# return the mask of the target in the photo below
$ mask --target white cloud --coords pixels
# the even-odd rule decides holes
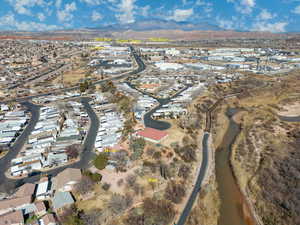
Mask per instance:
[[[142,7],[139,9],[141,13],[141,14],[143,17],[147,17],[149,14],[150,6],[148,5],[144,7]]]
[[[46,3],[42,0],[5,0],[14,8],[14,12],[15,11],[19,14],[27,15],[31,15],[31,13],[30,8],[36,6],[44,6]]]
[[[172,16],[168,18],[170,19],[178,22],[187,20],[190,16],[192,16],[194,12],[193,13],[193,8],[189,9],[175,9]]]
[[[237,11],[243,14],[248,14],[252,13],[253,9],[254,8],[256,4],[255,0],[225,0],[229,3],[234,3],[235,7]]]
[[[73,13],[76,9],[77,10],[76,4],[75,2],[71,2],[73,3],[66,4],[64,9],[62,10],[58,10],[57,13],[57,17],[60,22],[68,22],[72,20],[73,18],[74,17],[72,11]]]
[[[276,15],[269,12],[269,11],[265,9],[264,8],[258,16],[258,19],[263,20],[268,20],[272,19],[276,17]]]
[[[80,1],[90,5],[99,5],[103,2],[100,0],[80,0]]]
[[[245,6],[252,7],[256,6],[255,5],[255,0],[241,0],[241,4]]]
[[[97,21],[103,18],[103,16],[98,12],[94,10],[92,13],[91,17],[92,21]]]
[[[59,29],[59,26],[54,25],[50,25],[42,23],[40,23],[29,21],[25,22],[25,21],[20,22],[16,20],[14,14],[10,13],[1,17],[0,18],[0,26],[2,29],[13,30],[32,31],[38,31],[51,30],[55,30]]]
[[[203,6],[207,4],[204,0],[197,0],[195,3],[195,5],[199,6]]]
[[[56,8],[60,8],[62,3],[62,0],[56,0],[55,4]]]
[[[38,13],[37,16],[38,18],[41,22],[45,20],[46,18],[44,14],[42,13]]]
[[[224,29],[229,30],[247,30],[245,23],[239,17],[233,16],[229,19],[220,18],[219,16],[215,18],[218,26]]]
[[[135,8],[135,4],[136,0],[121,0],[121,1],[118,6],[117,11],[120,12],[120,13],[116,15],[116,16],[119,21],[119,22],[124,24],[127,23],[131,23],[135,21],[134,14],[135,14],[134,10]]]
[[[300,14],[300,5],[297,5],[299,6],[295,7],[294,11],[293,9],[292,12],[296,14]]]
[[[279,32],[285,32],[286,30],[286,26],[289,24],[286,22],[280,22],[272,23],[268,23],[264,21],[260,21],[255,23],[254,24],[252,28],[253,31],[266,31],[278,33]]]
[[[235,23],[233,21],[224,19],[220,19],[217,21],[218,25],[219,26],[224,29],[231,30],[235,29]]]
[[[10,14],[5,15],[0,18],[0,26],[3,27],[14,27],[16,26],[16,22],[13,14],[12,13],[8,13]]]
[[[49,25],[41,23],[32,22],[28,22],[22,21],[23,22],[18,22],[16,27],[18,30],[31,31],[37,31],[52,30],[56,30],[60,28],[56,25]]]

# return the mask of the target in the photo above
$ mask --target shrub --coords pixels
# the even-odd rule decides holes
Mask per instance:
[[[131,149],[133,153],[132,153],[130,158],[133,160],[137,160],[139,158],[143,155],[144,148],[146,144],[144,139],[142,138],[132,138],[130,141],[130,149]]]
[[[149,198],[146,198],[143,203],[143,207],[145,216],[145,224],[150,224],[163,225],[170,224],[175,215],[175,212],[174,207],[172,203],[166,200],[157,200]]]
[[[66,153],[70,159],[76,159],[79,155],[80,151],[81,153],[82,146],[79,144],[75,144],[71,145],[67,147],[66,148]]]
[[[161,157],[161,152],[158,151],[154,153],[152,157],[157,160],[159,160]]]
[[[83,171],[83,173],[84,175],[89,177],[92,181],[97,183],[101,181],[102,177],[102,175],[97,173],[91,173],[93,172],[86,170],[88,171]]]
[[[129,195],[124,196],[119,194],[113,194],[109,202],[109,206],[115,214],[118,214],[122,212],[132,205],[132,197]]]
[[[100,170],[104,169],[107,165],[108,159],[107,155],[105,153],[101,153],[94,159],[94,163],[93,161],[95,167]]]
[[[179,168],[178,175],[178,176],[186,179],[189,177],[190,173],[190,168],[188,166],[184,165],[183,165]]]
[[[177,183],[170,181],[172,182],[169,182],[165,191],[165,198],[177,204],[180,203],[185,195],[185,189],[183,184]]]
[[[93,188],[94,184],[94,183],[91,178],[87,176],[83,176],[80,181],[80,182],[75,185],[75,188],[77,192],[78,192],[82,195],[89,193]]]
[[[106,191],[108,191],[111,185],[107,183],[104,183],[102,186],[102,188]]]

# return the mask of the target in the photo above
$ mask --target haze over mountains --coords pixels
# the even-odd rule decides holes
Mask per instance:
[[[0,32],[0,37],[4,38],[8,36],[28,36],[28,38],[32,37],[36,38],[47,37],[62,39],[81,39],[99,37],[104,37],[128,39],[148,39],[152,37],[159,37],[168,38],[172,40],[185,40],[190,41],[204,39],[241,38],[278,38],[298,35],[296,34],[263,32],[236,31],[223,29],[216,25],[205,22],[194,23],[188,22],[178,22],[170,20],[150,19],[152,20],[143,20],[125,24],[116,24],[101,26],[81,28],[39,32],[11,31],[6,32],[4,31]]]
[[[170,20],[152,19],[150,20],[145,20],[137,21],[132,23],[124,24],[117,24],[105,26],[102,26],[94,28],[95,29],[109,31],[124,31],[128,30],[139,31],[162,30],[181,30],[186,31],[201,30],[205,30],[218,31],[223,30],[223,29],[216,25],[210,24],[206,22],[197,23],[183,22],[178,22]]]

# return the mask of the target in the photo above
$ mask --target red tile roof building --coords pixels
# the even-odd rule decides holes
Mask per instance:
[[[151,128],[148,127],[143,130],[137,132],[136,135],[145,139],[146,140],[156,143],[158,143],[162,140],[168,136],[168,133],[164,131],[159,130],[152,128]]]

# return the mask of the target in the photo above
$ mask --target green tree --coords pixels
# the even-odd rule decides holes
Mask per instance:
[[[79,88],[81,93],[85,92],[89,87],[89,83],[86,79],[82,84],[81,82]]]
[[[102,178],[102,175],[97,173],[92,173],[91,171],[85,170],[87,171],[83,171],[83,175],[88,176],[92,181],[98,183],[96,182],[100,182]]]
[[[93,162],[95,167],[100,170],[104,169],[107,165],[108,159],[107,155],[104,153],[100,153],[94,160]]]

